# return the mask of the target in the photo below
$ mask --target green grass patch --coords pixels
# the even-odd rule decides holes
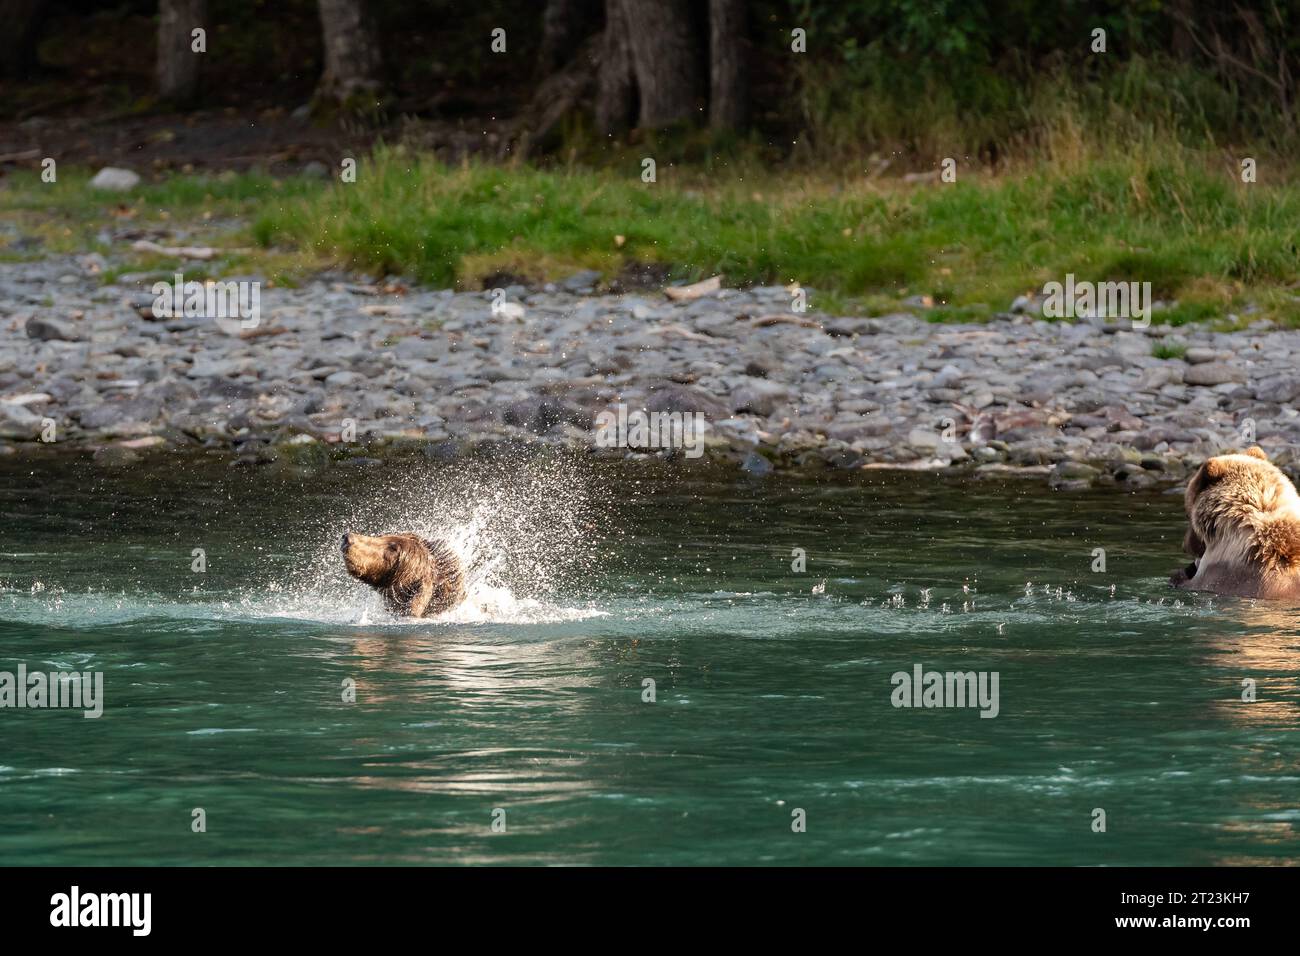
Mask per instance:
[[[900,297],[931,295],[933,321],[978,321],[1005,310],[1015,297],[1073,273],[1078,280],[1151,282],[1153,295],[1172,305],[1155,316],[1170,323],[1224,321],[1229,314],[1300,324],[1300,187],[1279,176],[1250,185],[1240,183],[1234,158],[1163,142],[1033,163],[1001,177],[959,167],[958,182],[910,184],[841,170],[766,170],[746,156],[696,165],[659,164],[656,183],[642,182],[640,163],[631,159],[601,168],[510,166],[469,163],[453,166],[396,146],[360,158],[356,183],[228,174],[217,177],[172,176],[123,197],[90,191],[85,173],[60,173],[60,183],[45,185],[32,175],[11,176],[0,189],[0,208],[54,250],[116,252],[101,241],[106,225],[182,227],[181,244],[210,243],[226,251],[208,267],[214,276],[257,271],[289,284],[325,264],[409,277],[441,286],[477,287],[501,272],[540,282],[593,268],[612,278],[633,263],[654,262],[682,281],[722,273],[729,285],[800,283],[811,290],[811,308],[836,314],[893,312]],[[165,269],[169,263],[149,260],[138,265]],[[132,270],[117,261],[114,274]]]
[[[303,248],[325,260],[382,273],[407,274],[434,284],[473,287],[485,276],[504,271],[543,281],[591,267],[612,276],[630,260],[665,262],[683,280],[722,272],[730,285],[798,282],[814,290],[816,307],[839,313],[851,302],[923,292],[934,296],[939,321],[1003,311],[1015,296],[1073,272],[1078,279],[1151,282],[1155,297],[1179,303],[1162,315],[1175,323],[1221,316],[1240,303],[1281,304],[1275,292],[1297,282],[1300,188],[1287,183],[1244,185],[1235,180],[1231,163],[1174,148],[1108,156],[1060,169],[1046,162],[1013,177],[959,176],[958,182],[915,185],[821,174],[724,173],[659,167],[658,183],[643,183],[638,166],[592,170],[464,165],[453,167],[398,149],[381,150],[360,165],[357,181],[263,207],[251,231],[261,245]]]

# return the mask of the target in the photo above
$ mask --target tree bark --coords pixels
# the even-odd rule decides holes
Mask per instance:
[[[748,112],[748,53],[746,0],[710,0],[709,18],[710,34],[710,125],[715,131],[738,130],[745,125]]]
[[[193,30],[207,27],[207,0],[160,0],[157,54],[157,79],[159,95],[165,100],[180,103],[192,102],[197,94],[201,60],[206,54],[193,51]]]
[[[596,127],[602,134],[611,134],[631,127],[636,118],[637,88],[623,7],[625,0],[605,0],[606,22],[600,46],[596,97],[594,109]]]
[[[381,56],[376,36],[363,0],[318,0],[325,56],[325,69],[317,90],[319,97],[341,104],[354,104],[357,97],[373,97],[380,89]]]
[[[559,70],[571,61],[583,40],[594,32],[594,20],[599,8],[595,0],[547,0],[542,19],[542,33],[537,62],[537,75],[544,79]]]
[[[1171,45],[1174,55],[1181,60],[1186,61],[1191,59],[1195,52],[1195,43],[1190,29],[1191,15],[1191,5],[1190,0],[1173,0],[1169,5],[1170,15],[1173,21],[1171,40]]]
[[[592,88],[598,68],[601,37],[590,37],[581,44],[577,52],[564,67],[552,73],[540,82],[527,108],[523,110],[513,125],[509,135],[503,139],[500,153],[502,157],[512,154],[525,159],[533,150],[545,150],[551,146],[564,118],[574,111]]]
[[[622,4],[639,94],[639,127],[657,128],[695,117],[702,86],[701,75],[702,45],[692,20],[690,0],[623,0]]]

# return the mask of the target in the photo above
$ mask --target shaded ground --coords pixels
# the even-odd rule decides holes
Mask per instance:
[[[277,175],[297,171],[314,161],[335,172],[342,157],[364,153],[380,140],[400,138],[451,161],[486,150],[495,152],[505,121],[493,120],[414,120],[373,128],[311,121],[275,107],[249,117],[229,111],[120,116],[35,118],[0,122],[0,176],[6,168],[39,169],[43,158],[86,167],[121,166],[143,173],[166,171],[261,169]]]

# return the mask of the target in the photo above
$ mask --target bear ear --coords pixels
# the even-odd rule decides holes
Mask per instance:
[[[1199,481],[1199,487],[1203,488],[1210,483],[1219,479],[1228,472],[1229,466],[1222,456],[1209,458],[1202,466],[1196,477]]]
[[[1244,454],[1267,462],[1268,458],[1267,454],[1258,446],[1252,446],[1245,451]]]

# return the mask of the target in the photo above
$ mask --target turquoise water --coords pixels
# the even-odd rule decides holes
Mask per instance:
[[[0,709],[0,864],[1172,864],[1293,863],[1300,859],[1300,617],[1291,609],[1171,592],[1164,581],[1181,560],[1181,500],[1170,494],[1054,494],[1036,484],[949,481],[917,475],[754,482],[703,471],[494,461],[470,468],[409,464],[299,472],[172,460],[165,469],[102,471],[68,458],[0,467],[0,669],[102,671],[103,717],[85,720],[77,710]],[[471,603],[447,620],[396,622],[340,568],[335,542],[342,530],[407,530],[447,533],[475,567]],[[892,707],[892,674],[922,669],[997,672],[998,710]],[[1257,701],[1242,702],[1243,678],[1255,680]],[[1106,833],[1093,832],[1094,808],[1105,810]],[[1106,571],[1093,572],[1094,548],[1105,549]],[[206,832],[191,831],[196,807],[206,814]]]

